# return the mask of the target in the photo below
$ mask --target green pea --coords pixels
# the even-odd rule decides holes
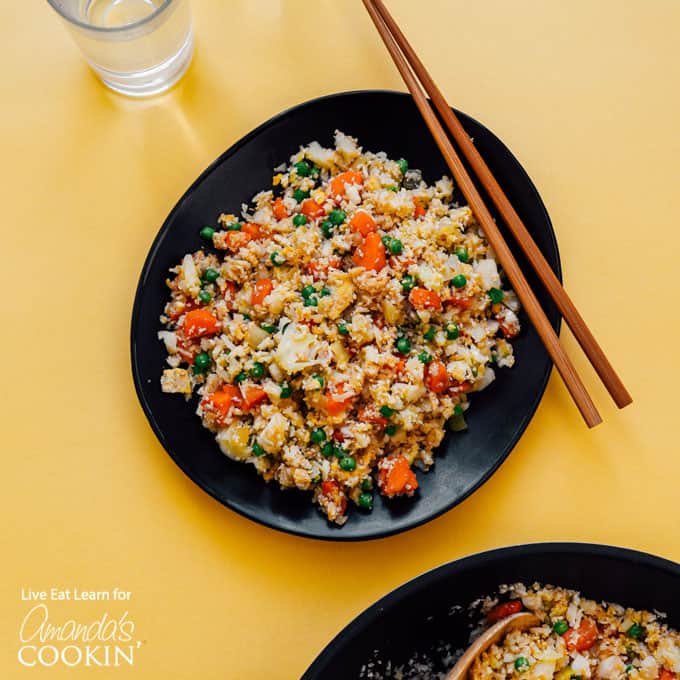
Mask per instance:
[[[337,325],[337,327],[339,334],[345,336],[349,335],[350,331],[348,326],[346,322],[344,321],[340,321]]]
[[[436,332],[436,328],[434,326],[430,326],[426,332],[424,333],[423,338],[428,341],[430,341],[434,340]]]
[[[357,502],[358,506],[362,509],[369,511],[373,509],[373,495],[370,493],[364,492],[359,495]]]
[[[398,165],[402,175],[405,174],[409,167],[408,161],[404,158],[400,158],[400,159],[396,161],[397,165]]]
[[[300,291],[303,298],[307,298],[309,297],[316,292],[316,290],[314,286],[308,284],[303,287],[301,291]]]
[[[259,362],[255,362],[249,372],[250,377],[257,379],[263,377],[265,371],[265,367],[263,363]]]
[[[285,399],[289,398],[292,394],[292,388],[286,383],[282,383],[280,387],[280,397],[281,399]]]
[[[225,228],[226,231],[240,231],[242,230],[242,226],[240,223],[236,222],[232,223]]]
[[[262,446],[257,442],[253,442],[252,447],[252,451],[254,455],[258,457],[262,456],[265,452]]]
[[[329,238],[333,237],[334,227],[333,223],[329,220],[326,220],[322,223],[321,228],[322,232],[325,238]]]
[[[293,193],[293,198],[299,203],[301,202],[310,196],[310,192],[308,191],[304,191],[300,189],[296,189]]]
[[[344,223],[346,219],[346,214],[343,210],[335,209],[329,213],[328,218],[330,222],[334,225],[340,225]]]
[[[285,263],[285,259],[277,250],[270,255],[270,260],[272,264],[276,267],[281,266]]]
[[[365,492],[370,491],[373,489],[373,481],[371,477],[365,477],[361,484],[361,490]]]
[[[334,447],[332,443],[330,442],[326,442],[321,448],[321,452],[325,457],[329,457],[333,455],[334,451]]]
[[[318,298],[315,296],[309,296],[311,297],[304,298],[303,305],[305,307],[314,307],[318,306]]]
[[[463,409],[461,405],[457,403],[454,407],[453,415],[458,417],[463,415]]]
[[[320,175],[320,169],[316,166],[311,166],[310,176],[315,179],[319,177]]]
[[[387,418],[389,418],[393,416],[395,412],[395,410],[387,405],[384,405],[380,407],[379,411],[381,415]]]
[[[344,457],[345,456],[345,452],[343,448],[339,445],[335,444],[333,446],[333,452],[335,456],[335,457],[340,458],[339,459]]]
[[[263,330],[270,334],[272,334],[276,332],[277,328],[275,325],[266,324],[262,324],[261,327]]]
[[[386,234],[382,236],[381,240],[383,244],[386,248],[389,248],[392,240],[392,237]]]
[[[405,355],[409,353],[411,349],[411,342],[406,337],[402,336],[396,340],[396,349],[400,354]]]
[[[397,238],[393,238],[390,242],[388,247],[390,251],[393,255],[398,255],[402,253],[403,249],[403,245],[401,241]]]
[[[490,363],[495,365],[497,362],[497,355],[494,353],[492,353],[490,357]]]
[[[325,385],[325,381],[324,377],[318,374],[314,374],[316,375],[312,376],[319,384],[321,389],[323,389]]]
[[[469,254],[466,248],[462,247],[456,247],[455,253],[459,261],[463,263],[469,263]]]
[[[456,323],[448,323],[446,327],[446,335],[447,339],[452,340],[456,340],[459,336],[459,329]]]
[[[214,283],[220,276],[219,272],[213,268],[208,268],[205,272],[203,277],[207,283]]]
[[[307,224],[308,220],[307,216],[301,213],[300,214],[296,214],[293,218],[293,222],[294,226],[299,227]]]
[[[569,628],[569,624],[564,620],[558,620],[553,623],[553,631],[559,635],[563,635]]]
[[[236,383],[240,383],[246,380],[248,376],[246,372],[245,371],[241,371],[236,375],[235,380]]]
[[[467,282],[467,280],[465,276],[461,274],[457,274],[459,275],[454,276],[451,282],[453,286],[459,289],[465,286]]]
[[[415,281],[414,276],[406,274],[401,280],[401,285],[404,291],[408,292],[415,287]]]
[[[199,299],[202,303],[206,304],[210,302],[212,298],[212,296],[209,292],[205,290],[201,290],[199,293]]]
[[[386,190],[396,193],[398,192],[398,187],[393,185],[386,188],[388,189]]]
[[[521,656],[517,657],[514,663],[514,666],[517,671],[522,672],[528,670],[530,664],[526,657]]]
[[[390,424],[386,426],[384,431],[386,435],[391,437],[395,435],[397,431],[397,426],[393,424]]]
[[[348,472],[353,471],[356,467],[356,460],[351,456],[346,455],[339,459],[339,465],[341,469]]]
[[[326,433],[323,429],[319,428],[312,431],[310,436],[312,443],[319,444],[323,443],[327,437]]]
[[[497,288],[492,288],[487,291],[487,293],[492,303],[497,304],[501,303],[504,297],[503,291]]]
[[[303,160],[295,164],[294,167],[297,174],[301,177],[307,177],[311,174],[312,168],[307,162]]]
[[[200,352],[194,359],[194,368],[199,372],[203,372],[209,368],[211,361],[209,354],[205,352]]]
[[[419,353],[418,357],[421,362],[427,364],[431,362],[432,361],[432,357],[428,352],[424,351],[420,353]]]
[[[201,229],[199,233],[200,237],[207,241],[212,241],[213,236],[215,232],[214,227],[206,226]]]
[[[331,290],[327,286],[323,286],[320,292],[320,296],[323,297],[330,296],[331,294]]]
[[[638,624],[633,624],[625,633],[630,637],[636,639],[641,639],[645,634],[645,628]]]

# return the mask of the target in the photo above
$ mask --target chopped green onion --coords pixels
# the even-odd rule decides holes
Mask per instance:
[[[396,434],[397,430],[397,425],[394,424],[390,424],[386,426],[384,431],[387,436],[393,436]]]
[[[252,451],[254,455],[258,457],[262,456],[265,452],[262,446],[257,442],[253,442],[252,447]]]
[[[324,377],[318,374],[315,374],[315,375],[311,377],[316,380],[319,384],[320,388],[324,388],[325,385],[325,381]]]
[[[388,189],[386,190],[397,193],[398,191],[398,187],[393,185],[386,188]]]
[[[262,324],[261,327],[264,331],[270,334],[272,334],[276,332],[277,328],[275,325],[267,324]]]

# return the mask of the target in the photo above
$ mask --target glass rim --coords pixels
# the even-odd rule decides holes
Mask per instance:
[[[80,28],[97,32],[106,33],[117,33],[138,28],[152,21],[162,13],[174,0],[164,0],[163,4],[157,8],[150,14],[142,19],[131,23],[118,26],[108,27],[91,24],[86,23],[67,13],[57,4],[57,0],[46,0],[63,19]]]

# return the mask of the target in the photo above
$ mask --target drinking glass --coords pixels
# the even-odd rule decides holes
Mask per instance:
[[[62,17],[88,63],[106,85],[113,90],[131,96],[148,96],[167,90],[183,75],[190,63],[193,51],[191,18],[188,0],[47,0]]]

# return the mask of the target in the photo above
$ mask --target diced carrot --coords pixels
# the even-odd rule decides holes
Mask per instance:
[[[236,252],[245,246],[253,240],[252,236],[244,230],[240,231],[228,231],[224,237],[225,247],[232,252]]]
[[[244,390],[243,401],[245,410],[250,410],[267,399],[267,393],[262,388],[255,386],[247,386]]]
[[[437,394],[440,394],[446,391],[449,386],[449,379],[446,367],[441,361],[434,361],[424,367],[425,373],[424,380],[427,387],[433,392]]]
[[[282,220],[289,216],[286,208],[282,198],[280,197],[273,202],[272,207],[272,211],[277,220]]]
[[[232,281],[226,280],[225,285],[224,298],[226,302],[229,309],[231,309],[231,305],[234,299],[237,289],[236,284]]]
[[[273,290],[273,280],[265,278],[255,282],[251,297],[251,305],[257,305],[262,304],[264,300]]]
[[[383,427],[388,424],[388,419],[379,414],[377,410],[373,407],[366,406],[359,410],[357,417],[360,422],[367,422],[379,425]]]
[[[324,404],[326,412],[331,416],[335,416],[343,413],[350,404],[353,398],[352,396],[344,397],[343,394],[344,382],[339,382],[332,388],[326,389]]]
[[[338,482],[334,480],[327,480],[321,483],[321,489],[322,495],[338,506],[340,515],[345,513],[347,502],[346,496]]]
[[[423,204],[421,199],[417,197],[413,199],[414,207],[414,217],[419,218],[426,214],[426,209]]]
[[[185,315],[183,323],[183,331],[184,335],[188,340],[213,334],[218,332],[220,327],[218,320],[211,312],[206,309],[196,309],[190,311]]]
[[[472,387],[472,383],[468,381],[461,381],[450,386],[448,391],[452,394],[458,394],[465,393],[470,391]]]
[[[352,258],[354,263],[358,266],[377,271],[380,271],[386,264],[385,248],[380,236],[377,232],[372,232],[365,237],[363,243],[356,248]]]
[[[397,374],[402,375],[406,367],[406,359],[402,357],[400,357],[394,369]]]
[[[187,298],[186,300],[181,302],[179,301],[170,303],[170,307],[172,311],[167,312],[168,318],[174,321],[187,312],[195,308],[200,305],[197,300],[193,298]]]
[[[665,668],[662,668],[659,676],[659,680],[676,680],[677,677],[676,674]]]
[[[260,226],[260,225],[253,223],[244,223],[241,229],[241,233],[246,234],[253,240],[257,240],[264,237],[265,235]]]
[[[407,459],[403,456],[396,456],[398,457],[387,459],[386,464],[381,467],[378,476],[378,481],[379,487],[385,496],[394,496],[402,494],[412,494],[418,487],[417,477],[411,468]]]
[[[511,615],[522,611],[523,607],[521,600],[511,600],[511,601],[499,604],[489,611],[486,618],[488,623],[494,623]]]
[[[183,361],[184,361],[190,365],[193,365],[195,357],[200,351],[200,346],[198,342],[193,342],[184,338],[181,333],[177,335],[177,351]]]
[[[363,176],[360,172],[352,171],[347,171],[338,175],[331,180],[329,186],[331,196],[335,198],[341,197],[345,195],[346,188],[345,184],[363,185],[364,180]]]
[[[472,304],[472,298],[466,295],[456,293],[451,298],[446,301],[446,304],[450,304],[455,307],[459,309],[464,310],[468,309]]]
[[[335,440],[339,442],[345,442],[345,437],[341,430],[335,430],[332,436]]]
[[[569,651],[576,651],[581,652],[590,649],[594,644],[598,637],[598,629],[596,624],[591,618],[583,618],[577,629],[570,629],[563,634],[563,638]]]
[[[325,209],[314,200],[309,198],[302,202],[301,207],[301,211],[308,219],[312,220],[316,219],[325,215]]]
[[[419,310],[430,309],[441,310],[442,306],[441,300],[438,294],[425,288],[419,287],[414,287],[409,296],[409,300],[414,307]]]
[[[354,214],[349,223],[351,229],[365,237],[370,233],[374,232],[378,229],[375,221],[370,214],[364,211],[359,211]]]
[[[306,265],[307,271],[316,279],[320,278],[322,274],[324,274],[330,269],[338,269],[341,265],[341,258],[335,256],[328,259],[328,261],[324,263],[317,261],[312,261]]]
[[[242,408],[243,401],[240,389],[233,385],[224,385],[220,391],[210,394],[203,398],[201,403],[205,412],[215,417],[216,421],[221,424],[228,418],[231,412],[232,408]]]

